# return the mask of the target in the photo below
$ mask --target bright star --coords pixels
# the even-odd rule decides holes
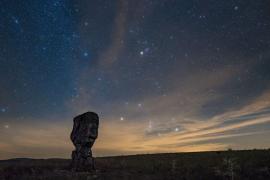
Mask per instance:
[[[83,55],[86,57],[88,56],[88,53],[86,52],[85,51]]]
[[[124,117],[120,117],[120,120],[123,121],[124,119]]]
[[[9,125],[5,124],[7,125],[4,125],[4,128],[7,129],[9,128]]]
[[[144,51],[140,51],[140,55],[144,55]]]

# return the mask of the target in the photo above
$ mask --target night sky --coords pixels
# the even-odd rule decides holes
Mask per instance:
[[[76,115],[88,111],[98,112],[100,119],[99,137],[94,146],[94,156],[166,152],[205,151],[212,150],[270,148],[270,0],[264,0],[137,0],[97,0],[93,1],[85,0],[0,0],[0,159],[19,157],[33,157],[37,158],[56,157],[70,157],[73,146],[69,138],[72,127],[72,120]]]

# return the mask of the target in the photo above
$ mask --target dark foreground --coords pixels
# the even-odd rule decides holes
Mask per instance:
[[[96,163],[97,171],[90,173],[73,173],[69,171],[68,166],[71,160],[59,159],[16,159],[0,161],[0,180],[13,179],[23,180],[40,179],[53,180],[51,179],[68,180],[78,180],[105,179],[114,180],[125,179],[148,180],[153,179],[157,180],[176,179],[192,179],[196,180],[205,179],[209,180],[212,179],[249,179],[251,180],[270,179],[270,150],[250,150],[246,151],[235,151],[213,152],[186,153],[164,154],[142,155],[112,157],[96,158]]]

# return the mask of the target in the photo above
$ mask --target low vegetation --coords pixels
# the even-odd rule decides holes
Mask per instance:
[[[173,179],[182,180],[196,180],[205,179],[209,180],[213,179],[222,180],[236,180],[240,179],[251,180],[255,180],[270,179],[270,150],[253,150],[237,151],[229,150],[231,151],[209,152],[185,153],[154,154],[126,156],[108,157],[96,158],[96,172],[87,172],[75,173],[69,171],[69,166],[70,160],[60,159],[35,160],[31,159],[17,159],[0,161],[0,179],[7,180],[11,179],[29,180],[33,179],[48,180],[54,179],[69,180],[76,180],[107,179],[111,180],[128,179],[133,179],[148,180],[152,179],[159,180],[168,180]]]

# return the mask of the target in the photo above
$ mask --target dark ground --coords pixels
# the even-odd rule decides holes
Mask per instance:
[[[54,179],[65,180],[74,180],[107,179],[112,180],[127,179],[146,180],[155,179],[159,180],[174,179],[192,179],[196,180],[205,179],[209,180],[212,179],[245,179],[255,180],[266,179],[270,180],[270,150],[247,150],[243,151],[233,151],[211,152],[185,153],[159,154],[139,155],[96,158],[96,163],[97,171],[92,173],[73,173],[68,170],[68,166],[71,160],[61,159],[13,159],[0,161],[0,180],[16,179],[21,180],[42,179],[50,180]]]

